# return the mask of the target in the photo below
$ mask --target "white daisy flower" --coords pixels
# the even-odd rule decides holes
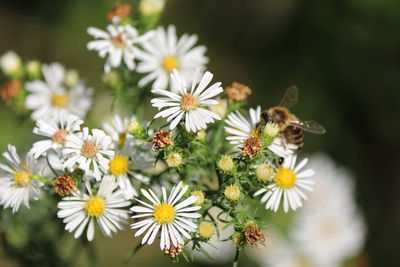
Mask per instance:
[[[65,143],[61,153],[67,158],[62,167],[73,170],[76,163],[80,169],[84,170],[89,179],[94,177],[98,182],[101,178],[102,172],[108,171],[110,158],[114,156],[114,152],[112,149],[112,141],[111,137],[105,134],[104,131],[97,129],[92,129],[91,133],[90,135],[88,127],[84,127],[82,132],[71,134],[66,137]]]
[[[131,217],[136,218],[151,217],[130,225],[132,229],[138,229],[134,236],[139,236],[147,230],[147,232],[140,243],[151,245],[160,229],[161,231],[160,246],[161,250],[168,249],[172,246],[177,247],[180,245],[184,245],[184,241],[181,235],[189,239],[192,239],[188,232],[194,232],[197,227],[197,225],[191,221],[191,219],[200,218],[201,214],[194,212],[202,208],[199,206],[188,207],[196,201],[198,197],[192,196],[178,203],[178,202],[190,187],[187,185],[183,187],[181,181],[177,186],[173,187],[168,198],[166,190],[163,186],[162,189],[162,193],[163,197],[161,201],[151,189],[147,191],[143,189],[141,190],[142,194],[152,203],[147,203],[140,200],[136,200],[144,206],[134,206],[130,210],[138,214]]]
[[[314,189],[304,207],[296,217],[294,226],[292,229],[291,235],[298,246],[298,250],[309,257],[315,266],[325,266],[329,267],[342,266],[344,261],[361,253],[365,241],[366,227],[362,217],[358,211],[354,198],[354,185],[351,177],[346,170],[337,167],[333,161],[328,157],[324,155],[317,155],[310,159],[311,165],[316,170],[319,176],[315,184]]]
[[[365,238],[365,225],[358,213],[346,206],[339,208],[334,205],[328,209],[315,212],[301,212],[297,217],[291,234],[294,240],[297,245],[297,249],[307,256],[313,264],[313,266],[322,266],[331,267],[342,266],[345,260],[358,255],[362,250]]]
[[[33,154],[36,159],[43,155],[47,154],[46,152],[51,149],[56,152],[60,152],[60,150],[63,146],[65,142],[67,136],[72,133],[80,130],[81,125],[84,122],[78,117],[74,115],[70,114],[64,110],[61,110],[57,116],[46,120],[40,119],[36,121],[36,126],[33,130],[33,134],[34,133],[48,138],[47,139],[35,142],[30,150]]]
[[[215,99],[218,103],[218,104],[211,106],[210,105],[210,110],[215,113],[221,116],[221,118],[225,117],[226,113],[227,115],[228,107],[228,103],[227,99],[223,99],[219,97]]]
[[[120,25],[111,24],[107,26],[107,31],[105,31],[92,27],[87,28],[87,33],[100,40],[91,41],[87,45],[87,50],[95,50],[99,52],[99,56],[103,58],[109,55],[104,66],[104,71],[108,72],[113,68],[118,68],[121,64],[122,59],[130,70],[134,70],[135,66],[135,62],[134,61],[137,50],[134,45],[144,41],[153,35],[153,31],[150,31],[140,37],[137,30],[129,24]]]
[[[28,82],[24,85],[30,94],[26,97],[25,107],[28,109],[34,110],[31,116],[33,120],[45,119],[57,116],[60,110],[65,110],[72,114],[76,115],[81,118],[85,116],[92,103],[91,97],[93,92],[91,88],[87,88],[81,83],[79,83],[73,87],[67,90],[64,86],[65,70],[63,66],[58,63],[54,63],[49,65],[45,64],[42,66],[42,70],[44,81],[40,80],[36,80],[32,82]]]
[[[106,133],[110,135],[113,141],[114,145],[116,149],[123,149],[132,145],[133,141],[133,136],[127,133],[127,128],[129,123],[131,119],[134,119],[134,116],[130,119],[125,117],[125,119],[118,115],[115,115],[113,118],[111,123],[103,123],[103,128]]]
[[[0,204],[4,206],[4,208],[12,208],[13,213],[17,212],[22,204],[29,208],[29,200],[38,200],[42,193],[41,187],[44,185],[40,182],[33,179],[33,175],[42,175],[44,165],[37,161],[35,159],[32,154],[28,153],[26,156],[25,161],[21,161],[21,160],[17,153],[15,146],[11,145],[8,145],[8,151],[3,153],[3,157],[6,161],[8,165],[0,163],[0,169],[2,172],[0,175]]]
[[[226,138],[230,143],[235,145],[235,148],[239,148],[242,143],[251,136],[258,135],[258,132],[256,126],[260,121],[261,112],[261,108],[259,105],[256,109],[250,108],[249,111],[250,118],[246,118],[238,111],[230,113],[225,121],[228,126],[225,127],[225,131],[229,134]],[[293,150],[297,148],[297,146],[291,144],[287,144],[285,140],[277,135],[268,147],[269,150],[276,154],[280,157],[287,157],[291,154],[293,154]]]
[[[139,86],[144,86],[153,81],[152,89],[167,89],[168,85],[170,82],[170,75],[175,68],[181,73],[191,82],[194,78],[196,70],[205,71],[205,66],[208,62],[208,58],[204,54],[206,50],[206,46],[201,46],[193,47],[198,39],[197,35],[192,35],[184,34],[181,38],[177,39],[175,27],[171,24],[166,31],[162,26],[156,29],[154,37],[141,44],[145,51],[138,51],[137,57],[140,61],[137,67],[137,72],[142,73],[149,73],[138,82]]]
[[[159,89],[154,90],[153,93],[165,96],[160,98],[155,98],[151,100],[152,105],[160,110],[166,107],[166,109],[156,114],[154,118],[165,117],[169,123],[171,121],[169,128],[173,130],[184,117],[186,129],[188,131],[196,132],[202,129],[206,129],[206,124],[213,122],[214,120],[218,120],[222,119],[219,115],[205,108],[205,107],[218,104],[218,100],[210,99],[223,92],[220,82],[215,83],[207,88],[214,75],[207,71],[201,78],[198,72],[192,83],[190,90],[187,90],[184,78],[178,71],[174,70],[170,77],[178,90],[176,93],[165,90]]]
[[[309,169],[302,171],[301,170],[308,162],[307,158],[304,159],[295,167],[297,155],[293,155],[285,158],[281,167],[276,172],[273,179],[273,183],[267,186],[267,188],[263,188],[257,191],[254,196],[265,194],[261,199],[261,203],[266,202],[266,209],[270,209],[276,212],[278,210],[282,197],[283,199],[284,212],[288,212],[289,206],[293,211],[302,206],[302,199],[306,200],[307,196],[303,192],[303,190],[312,191],[312,186],[314,182],[308,178],[315,174],[313,170]]]
[[[112,178],[113,177],[105,176],[102,180],[99,188],[96,194],[92,194],[92,189],[88,188],[89,194],[84,193],[80,191],[72,192],[72,196],[63,198],[61,202],[58,203],[59,212],[57,213],[58,217],[63,219],[63,221],[66,225],[65,229],[70,232],[75,231],[74,237],[77,238],[81,235],[87,226],[86,238],[90,241],[92,241],[94,237],[95,225],[96,220],[101,230],[106,236],[110,237],[119,230],[123,230],[123,225],[127,223],[128,216],[129,211],[124,208],[130,205],[130,202],[125,199],[123,190],[119,188]]]

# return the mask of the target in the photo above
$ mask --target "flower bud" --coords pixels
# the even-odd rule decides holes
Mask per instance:
[[[157,15],[163,11],[165,4],[165,0],[143,0],[140,2],[139,9],[140,13],[144,16],[152,16]]]
[[[201,206],[204,202],[205,198],[203,192],[199,190],[195,190],[197,191],[193,191],[191,195],[197,197],[198,199],[192,204],[194,205]]]
[[[206,137],[206,132],[203,130],[199,130],[201,131],[198,131],[196,135],[196,139],[200,141],[204,141]]]
[[[271,176],[272,178],[273,171],[270,165],[268,164],[260,164],[256,169],[256,176],[259,180],[264,182],[268,180]]]
[[[208,222],[201,222],[198,228],[198,232],[201,238],[205,239],[207,240],[211,238],[214,233],[214,227],[212,223]]]
[[[107,85],[111,87],[115,87],[119,84],[120,80],[118,72],[112,70],[102,75],[102,81]]]
[[[268,122],[264,128],[263,133],[265,134],[269,137],[274,137],[278,135],[279,131],[280,131],[278,123]]]
[[[218,163],[218,167],[224,172],[232,172],[234,170],[235,166],[235,165],[232,158],[231,157],[227,155],[223,155],[219,161]]]
[[[13,51],[9,51],[2,56],[1,55],[0,62],[0,66],[2,70],[5,74],[14,77],[19,77],[22,71],[22,65],[20,57]]]
[[[35,60],[31,60],[26,63],[26,68],[25,66],[28,75],[31,80],[39,79],[41,75],[41,65],[39,61]]]
[[[127,132],[135,137],[139,139],[144,139],[148,136],[145,130],[141,124],[135,119],[131,119],[127,127]]]
[[[181,154],[177,153],[172,153],[168,155],[166,159],[167,165],[170,167],[177,167],[181,165],[183,160]]]
[[[79,76],[78,72],[74,69],[68,69],[65,74],[64,83],[66,86],[70,88],[75,86],[79,81]]]
[[[224,192],[225,197],[229,200],[234,201],[238,200],[240,197],[241,191],[240,193],[240,188],[237,186],[232,184],[232,185],[226,187],[225,191]]]

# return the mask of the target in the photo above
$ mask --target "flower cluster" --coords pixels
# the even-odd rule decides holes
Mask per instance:
[[[74,238],[84,237],[91,242],[95,237],[95,223],[107,237],[129,225],[135,232],[134,237],[142,236],[139,247],[157,242],[164,253],[175,261],[181,256],[188,259],[188,254],[200,252],[211,258],[206,246],[217,239],[222,225],[233,230],[225,239],[231,240],[239,253],[246,245],[255,246],[264,245],[269,239],[262,229],[268,224],[263,219],[268,209],[276,213],[281,207],[285,213],[301,208],[313,186],[314,171],[307,166],[308,158],[297,161],[302,143],[301,129],[307,130],[286,107],[278,107],[288,113],[275,115],[271,110],[262,111],[261,106],[244,110],[245,102],[252,92],[248,86],[235,82],[224,90],[222,85],[206,67],[205,46],[196,46],[197,36],[186,34],[178,37],[175,26],[156,26],[165,1],[142,0],[139,9],[139,16],[131,15],[132,6],[117,3],[107,16],[110,23],[105,30],[89,27],[86,32],[96,39],[87,43],[87,49],[97,51],[100,57],[105,59],[103,81],[121,105],[130,111],[130,116],[115,115],[107,123],[96,117],[95,122],[103,127],[91,128],[84,119],[91,106],[93,89],[85,87],[76,72],[66,69],[58,63],[44,64],[35,61],[25,63],[12,51],[0,58],[0,66],[7,80],[1,88],[1,95],[7,105],[23,105],[25,114],[35,120],[34,135],[41,140],[35,141],[22,161],[12,144],[3,155],[6,164],[0,164],[0,204],[5,208],[11,208],[14,213],[49,194],[56,197],[58,210],[57,215],[65,225],[65,231],[74,232]],[[266,208],[260,213],[253,212],[246,204],[251,199],[258,201]],[[144,121],[146,110],[149,105],[154,116],[150,122]]]

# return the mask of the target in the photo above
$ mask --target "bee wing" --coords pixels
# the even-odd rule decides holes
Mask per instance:
[[[325,128],[315,121],[309,120],[311,121],[290,121],[286,123],[286,124],[294,126],[302,129],[311,133],[318,134],[323,134],[326,132]]]
[[[279,104],[279,106],[288,108],[292,106],[297,103],[298,99],[298,90],[297,86],[290,86],[290,87],[286,89],[283,95]]]

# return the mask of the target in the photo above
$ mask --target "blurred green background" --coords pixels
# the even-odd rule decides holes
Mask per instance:
[[[261,105],[265,108],[277,104],[284,89],[295,83],[300,89],[300,101],[293,110],[300,118],[317,120],[327,128],[326,136],[306,136],[305,153],[324,151],[331,155],[338,163],[351,169],[357,182],[357,199],[365,216],[369,230],[365,250],[371,266],[400,266],[399,252],[400,234],[400,161],[399,152],[400,78],[400,0],[336,0],[314,1],[286,0],[205,0],[201,1],[169,0],[162,23],[177,25],[178,33],[198,33],[199,43],[208,46],[209,69],[226,87],[233,81],[238,81],[249,85],[253,90],[251,105]],[[95,88],[97,96],[107,95],[101,84],[102,60],[93,52],[86,51],[86,43],[92,38],[85,33],[88,26],[104,27],[107,23],[105,16],[115,1],[99,0],[95,1],[3,0],[0,4],[0,54],[12,49],[25,59],[39,59],[46,62],[61,61],[68,67],[76,68],[82,76],[87,78],[87,83]],[[0,108],[0,150],[4,151],[7,143],[12,143],[25,150],[32,141],[31,130],[33,126],[31,120],[18,121],[12,111],[6,108],[2,101]],[[133,240],[130,233],[124,231],[111,240],[98,236],[95,242],[103,266],[125,266],[122,260],[137,240]],[[130,264],[138,266],[161,264],[167,266],[169,261],[165,256],[154,257],[158,247],[142,250]],[[97,102],[97,110],[92,111],[92,118],[102,107]]]

